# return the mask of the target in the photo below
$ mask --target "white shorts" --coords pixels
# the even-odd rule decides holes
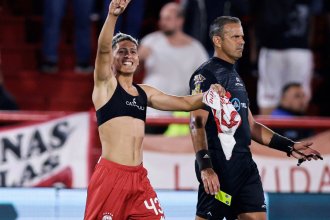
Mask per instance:
[[[286,84],[295,82],[302,84],[309,101],[311,94],[310,86],[313,67],[313,53],[308,49],[290,49],[280,50],[263,48],[260,50],[258,67],[259,69],[259,76],[257,94],[258,107],[263,108],[270,108],[275,107],[279,104],[281,97],[282,89]]]

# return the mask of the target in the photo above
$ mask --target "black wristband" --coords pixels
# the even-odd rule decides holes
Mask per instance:
[[[295,142],[291,140],[276,133],[275,132],[268,146],[274,149],[276,149],[287,153],[288,157],[289,156],[291,155],[293,150],[293,146],[295,143]]]
[[[203,149],[199,151],[196,154],[196,160],[199,166],[199,170],[201,171],[207,168],[213,168],[211,160],[210,154],[207,149]]]

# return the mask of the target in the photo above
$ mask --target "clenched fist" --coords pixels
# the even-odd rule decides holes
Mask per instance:
[[[112,0],[109,6],[109,14],[116,16],[118,16],[123,13],[123,12],[131,0]]]

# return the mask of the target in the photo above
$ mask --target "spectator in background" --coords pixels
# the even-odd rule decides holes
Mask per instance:
[[[6,89],[4,85],[2,70],[2,65],[1,56],[1,52],[0,55],[0,110],[18,110],[18,106],[14,98]]]
[[[44,0],[44,27],[42,51],[43,58],[43,62],[41,66],[41,71],[47,73],[53,73],[58,71],[58,49],[60,38],[61,21],[65,13],[66,5],[68,1],[66,0]],[[74,17],[75,27],[75,40],[76,64],[75,71],[79,73],[89,73],[93,71],[91,64],[90,66],[91,50],[91,27],[90,16],[92,8],[93,0],[73,0]]]
[[[202,45],[196,40],[188,36],[182,31],[184,20],[183,12],[179,4],[171,2],[163,6],[160,13],[160,19],[159,23],[160,31],[153,32],[142,39],[139,51],[140,63],[144,62],[146,76],[143,83],[159,88],[163,92],[180,96],[189,94],[189,90],[188,83],[192,72],[201,64],[206,61],[208,57],[206,52]],[[171,116],[172,112],[163,112],[156,110],[148,109],[148,115],[157,116]],[[149,133],[162,133],[166,130],[167,126],[163,127],[147,127],[146,132]]]
[[[142,24],[144,12],[145,4],[145,0],[132,0],[122,16],[118,17],[118,18],[115,29],[115,33],[122,32],[123,32],[132,36],[138,39],[140,36],[140,29]],[[104,21],[108,13],[108,5],[110,4],[110,0],[104,0],[103,15],[103,19]]]
[[[256,27],[256,37],[260,50],[258,64],[259,75],[257,95],[259,110],[259,114],[270,114],[275,107],[279,104],[281,95],[281,90],[283,86],[291,82],[297,82],[301,83],[308,99],[310,98],[311,94],[310,84],[313,70],[313,55],[310,49],[310,42],[312,30],[312,17],[321,10],[322,3],[321,0],[315,0],[311,1],[305,0],[270,0],[266,1],[262,0],[251,0],[252,13]]]
[[[305,113],[308,105],[308,101],[303,88],[300,83],[289,83],[283,87],[281,100],[280,104],[277,108],[272,111],[271,116],[276,117],[286,117],[303,116]],[[275,129],[278,133],[295,141],[297,141],[312,135],[312,133],[310,130],[302,129]]]

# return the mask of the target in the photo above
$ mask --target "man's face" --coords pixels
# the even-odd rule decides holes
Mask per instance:
[[[226,58],[227,56],[227,61],[229,61],[233,63],[242,57],[245,42],[244,39],[244,35],[242,26],[239,24],[233,23],[229,23],[231,24],[226,24],[224,27],[224,36],[219,38],[221,38],[221,42],[220,43],[221,47],[217,49],[223,52],[223,56],[224,54]]]
[[[130,74],[135,72],[137,67],[139,64],[139,59],[136,44],[128,40],[124,40],[124,41],[119,42],[116,46],[114,50],[113,65],[116,70],[116,72],[124,73],[128,73]]]
[[[286,108],[292,111],[299,113],[304,113],[307,107],[307,101],[305,93],[302,87],[300,86],[292,86],[294,87],[290,87],[283,95],[281,105]]]
[[[173,34],[181,29],[182,29],[183,22],[183,18],[178,16],[178,12],[176,8],[171,6],[166,6],[161,10],[160,15],[159,26],[161,31],[166,35],[173,35]]]

